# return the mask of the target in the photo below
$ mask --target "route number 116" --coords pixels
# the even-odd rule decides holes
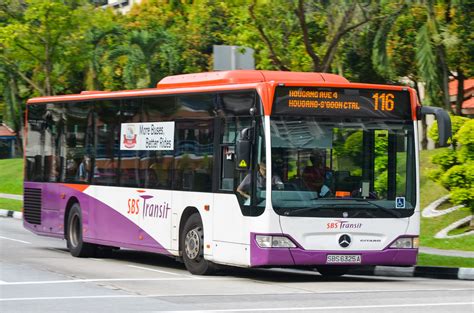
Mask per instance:
[[[376,92],[372,97],[374,100],[374,110],[391,111],[394,109],[394,95],[391,93],[380,93]]]

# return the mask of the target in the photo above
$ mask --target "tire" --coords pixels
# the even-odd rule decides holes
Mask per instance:
[[[324,266],[319,266],[316,268],[319,273],[324,277],[332,278],[336,277],[340,277],[348,272],[349,268],[345,266],[338,266],[326,265],[322,265]]]
[[[191,273],[195,275],[209,275],[215,272],[216,267],[212,262],[208,261],[204,258],[204,235],[202,221],[200,215],[197,213],[193,213],[187,220],[184,226],[181,236],[181,248],[182,256],[186,269]]]
[[[82,225],[82,219],[81,208],[79,204],[75,202],[72,206],[69,212],[67,223],[66,236],[67,246],[72,256],[77,257],[90,257],[95,255],[96,249],[96,245],[88,243],[83,242]]]

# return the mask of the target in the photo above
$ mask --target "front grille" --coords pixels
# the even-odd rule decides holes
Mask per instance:
[[[42,196],[42,190],[35,188],[24,188],[24,218],[28,223],[40,225],[41,223],[41,218]]]

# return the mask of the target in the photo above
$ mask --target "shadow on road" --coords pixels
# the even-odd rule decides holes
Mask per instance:
[[[218,277],[240,278],[264,282],[286,283],[317,282],[326,282],[330,281],[337,282],[368,282],[372,281],[376,282],[389,281],[394,281],[386,278],[348,275],[340,277],[324,277],[311,268],[292,269],[278,268],[251,268],[253,269],[224,266],[220,266],[218,272],[213,276]],[[164,268],[182,270],[188,274],[184,264],[172,257],[146,252],[122,249],[111,251],[100,251],[96,257],[104,259],[109,259],[144,266],[151,268],[156,266],[157,271]],[[69,253],[66,248],[55,248],[54,250],[66,253]]]

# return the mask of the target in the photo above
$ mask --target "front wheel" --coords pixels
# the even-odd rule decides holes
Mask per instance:
[[[189,217],[184,226],[181,236],[181,247],[184,264],[189,272],[195,275],[211,275],[215,270],[215,266],[212,262],[208,261],[204,258],[204,235],[202,221],[199,214],[195,213]]]
[[[88,243],[83,242],[83,235],[82,231],[83,227],[82,222],[82,214],[80,204],[76,203],[72,205],[72,206],[69,212],[67,226],[66,234],[67,246],[71,254],[76,257],[89,257],[94,255],[96,250],[96,245]]]

